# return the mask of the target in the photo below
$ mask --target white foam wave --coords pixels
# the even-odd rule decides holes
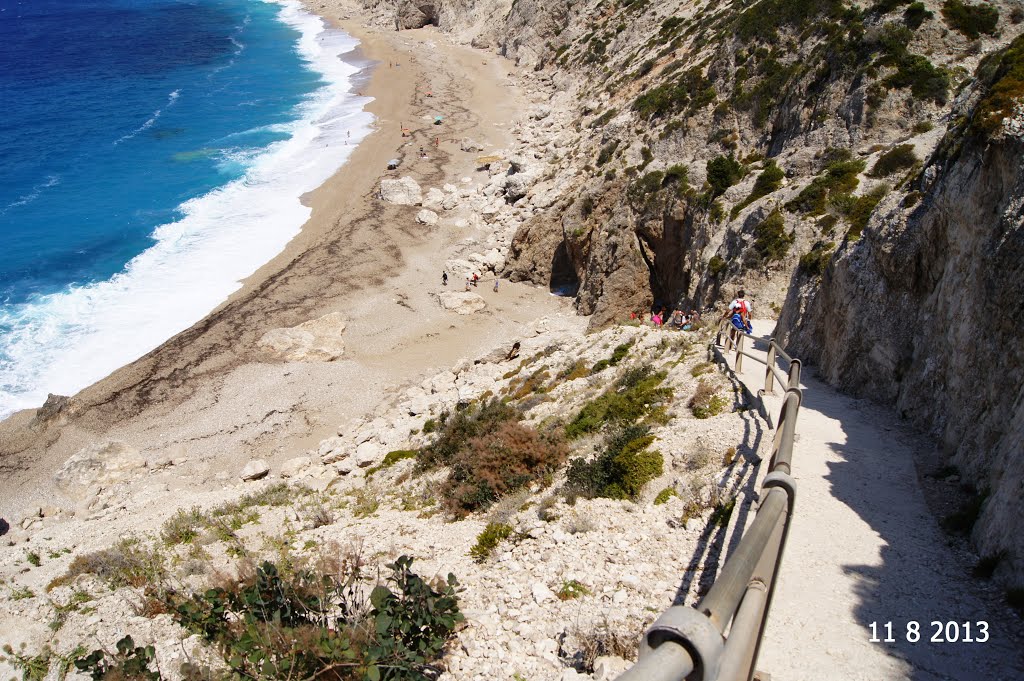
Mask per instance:
[[[245,176],[180,206],[183,218],[154,230],[155,245],[129,261],[123,271],[106,281],[75,287],[22,304],[0,308],[0,325],[10,330],[0,341],[0,418],[17,410],[40,405],[48,393],[73,394],[197,322],[239,287],[239,282],[281,251],[308,218],[311,211],[298,198],[330,178],[372,126],[373,116],[361,110],[368,99],[351,95],[351,78],[360,70],[337,57],[354,49],[358,41],[337,30],[326,30],[321,19],[303,11],[297,0],[282,0],[279,18],[299,30],[298,52],[326,82],[299,106],[300,118],[290,125],[290,138],[273,144],[250,162]]]
[[[57,175],[48,175],[43,182],[37,184],[26,194],[20,197],[6,206],[0,209],[0,215],[6,214],[10,209],[28,204],[35,200],[48,188],[55,186],[60,183],[60,177]]]
[[[176,89],[169,94],[167,103],[161,108],[156,109],[153,113],[150,118],[139,127],[118,139],[114,143],[115,146],[120,144],[137,136],[137,135],[153,126],[160,117],[165,109],[173,105],[178,99],[180,95],[180,89]]]

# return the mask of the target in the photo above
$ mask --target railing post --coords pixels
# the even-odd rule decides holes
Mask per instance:
[[[765,387],[764,389],[766,394],[772,394],[774,387],[774,374],[773,370],[776,360],[776,347],[775,338],[769,339],[769,348],[767,354],[766,364]]]
[[[801,363],[799,359],[794,358],[791,362],[790,365],[788,377],[788,388],[799,388],[801,376]]]
[[[742,371],[743,354],[743,349],[745,336],[740,332],[736,344],[735,370],[737,374]]]

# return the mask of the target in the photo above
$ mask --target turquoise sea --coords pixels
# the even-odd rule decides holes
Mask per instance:
[[[357,41],[302,10],[296,0],[0,0],[0,198],[0,418],[22,408],[39,406],[49,393],[71,394],[148,351],[200,319],[238,287],[238,282],[280,251],[310,215],[298,198],[331,176],[373,123],[353,87],[365,64],[338,59],[354,50]]]

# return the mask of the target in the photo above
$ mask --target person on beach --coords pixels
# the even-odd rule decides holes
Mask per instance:
[[[467,277],[466,279],[465,290],[470,292],[472,284],[472,281],[470,277]]]
[[[499,289],[499,280],[497,277],[494,282],[493,291],[493,292],[497,293]]]
[[[509,361],[518,357],[520,353],[521,342],[516,341],[509,352],[506,357],[506,361]]]
[[[448,284],[448,276],[446,271],[443,271],[442,276],[442,282],[443,286],[447,286]]]
[[[439,137],[435,137],[435,148],[438,148],[439,146]]]
[[[662,318],[660,312],[653,312],[651,316],[651,320],[655,328],[660,329],[662,324]]]
[[[478,286],[478,282],[480,278],[478,274],[479,273],[474,272],[472,276],[472,283],[474,287]]]

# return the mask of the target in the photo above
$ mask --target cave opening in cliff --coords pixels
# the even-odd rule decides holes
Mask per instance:
[[[579,289],[580,283],[564,240],[556,249],[552,259],[550,284],[549,289],[553,294],[566,297],[574,297]]]

